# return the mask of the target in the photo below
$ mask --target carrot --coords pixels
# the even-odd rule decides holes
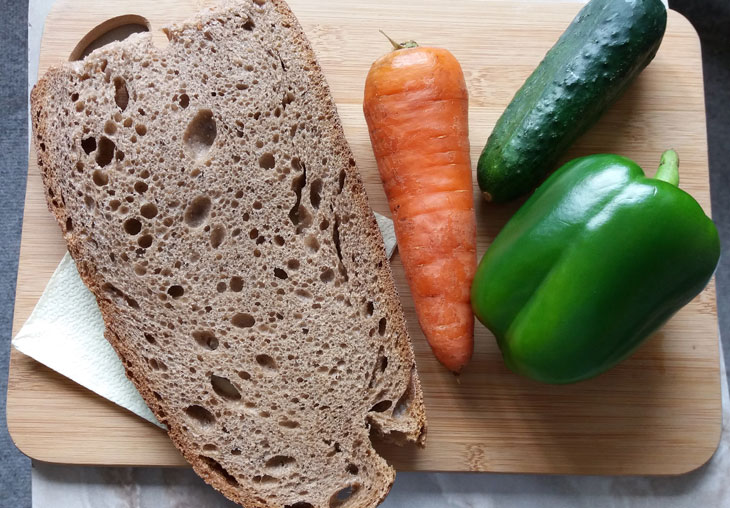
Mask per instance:
[[[400,253],[420,325],[437,359],[451,371],[458,373],[469,360],[473,350],[474,319],[470,303],[470,288],[476,269],[476,230],[468,136],[468,95],[461,67],[453,55],[443,48],[419,47],[413,42],[398,44],[389,38],[395,49],[373,63],[366,80],[363,107],[376,160],[394,222]]]

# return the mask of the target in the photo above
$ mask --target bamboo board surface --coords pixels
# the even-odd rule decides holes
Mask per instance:
[[[716,449],[720,434],[721,412],[717,324],[714,282],[628,360],[603,376],[572,386],[544,386],[512,374],[503,364],[492,335],[477,322],[475,358],[458,382],[434,360],[419,328],[397,253],[391,264],[409,324],[425,395],[429,428],[427,449],[387,448],[383,452],[399,470],[525,472],[580,474],[679,474],[703,465]],[[581,7],[577,4],[453,0],[446,5],[438,0],[343,2],[332,0],[290,0],[290,4],[309,37],[331,87],[351,146],[364,178],[373,209],[389,216],[361,110],[363,83],[371,62],[390,48],[377,31],[380,27],[397,39],[410,39],[451,49],[462,64],[470,93],[470,133],[474,163],[493,125],[514,94]],[[703,89],[699,39],[687,19],[670,11],[667,33],[656,59],[614,107],[571,150],[565,158],[599,152],[614,152],[633,158],[652,175],[663,149],[674,146],[681,156],[681,187],[691,193],[709,214],[710,202]],[[11,356],[7,414],[10,433],[20,449],[33,458],[51,462],[109,465],[185,465],[183,459],[162,431],[14,350]],[[78,53],[96,36],[122,23],[148,23],[157,42],[165,43],[160,27],[185,19],[209,1],[100,0],[95,2],[59,0],[46,21],[40,56],[40,73]],[[13,334],[21,329],[66,249],[59,229],[47,210],[35,157],[31,153],[21,247]],[[480,256],[520,203],[499,206],[487,205],[477,198],[478,248]]]

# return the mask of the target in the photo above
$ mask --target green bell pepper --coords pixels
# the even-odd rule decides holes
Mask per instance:
[[[651,180],[634,161],[615,155],[592,155],[568,162],[547,179],[504,227],[480,262],[472,287],[472,307],[478,319],[494,333],[505,361],[513,371],[546,383],[570,383],[596,376],[629,356],[642,342],[705,288],[719,260],[720,244],[716,227],[690,195],[678,188],[678,160],[675,151],[664,152],[658,172]]]

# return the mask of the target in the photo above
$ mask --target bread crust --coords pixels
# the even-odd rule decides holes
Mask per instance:
[[[95,263],[93,249],[89,247],[90,238],[73,225],[76,219],[73,211],[67,207],[64,194],[65,182],[69,175],[62,170],[63,158],[59,156],[63,137],[55,129],[54,104],[59,87],[64,87],[69,73],[83,72],[83,62],[50,69],[31,92],[31,109],[35,146],[50,211],[56,217],[83,281],[96,297],[106,325],[105,336],[124,363],[127,374],[157,418],[168,426],[168,432],[174,444],[203,479],[230,499],[247,507],[265,507],[284,506],[283,501],[268,499],[265,493],[253,483],[237,477],[233,482],[202,455],[172,403],[158,397],[132,340],[128,337],[130,325],[120,311],[120,304],[105,294],[104,287],[108,282]],[[338,150],[350,163],[343,166],[349,184],[348,191],[355,206],[357,218],[364,228],[360,236],[362,247],[367,252],[376,273],[374,288],[380,291],[379,304],[383,306],[400,360],[412,372],[397,374],[410,377],[410,401],[403,416],[397,420],[377,412],[366,415],[367,426],[386,437],[390,434],[394,441],[411,441],[423,445],[426,432],[426,420],[420,383],[402,309],[377,224],[368,203],[364,187],[342,128],[333,99],[315,56],[296,18],[283,0],[270,0],[278,14],[282,25],[288,29],[289,42],[297,46],[297,53],[303,55],[319,111],[327,120],[319,122],[319,128],[327,130],[329,138],[334,139]],[[370,506],[382,502],[392,486],[395,474],[391,466],[384,465],[368,479],[377,478],[378,484],[368,485],[368,495],[352,496],[347,506]],[[180,26],[169,29],[168,36],[172,39],[187,29],[203,30],[207,23],[231,10],[256,9],[259,3],[231,2],[210,11],[205,11],[196,18]],[[87,57],[92,60],[104,57],[105,47]],[[306,495],[301,506],[320,506],[317,502],[310,504]],[[117,44],[121,47],[130,44],[125,41]],[[367,441],[365,447],[372,447]]]

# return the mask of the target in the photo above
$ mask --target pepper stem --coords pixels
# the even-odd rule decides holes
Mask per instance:
[[[397,42],[387,35],[383,30],[379,30],[381,34],[383,34],[393,46],[394,52],[401,49],[418,47],[418,45],[415,41],[411,40],[400,43]]]
[[[678,171],[679,159],[675,150],[670,149],[663,152],[658,169],[655,175],[655,179],[664,181],[674,186],[677,186],[679,182],[679,175]]]

